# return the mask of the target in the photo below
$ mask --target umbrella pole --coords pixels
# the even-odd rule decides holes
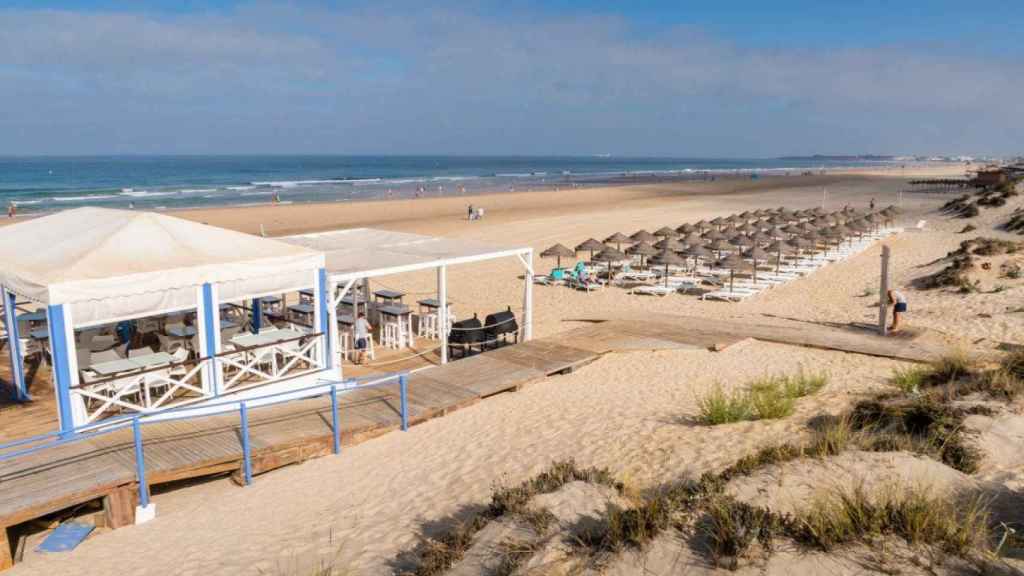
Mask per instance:
[[[732,267],[730,270],[730,293],[732,293],[734,289],[734,270]]]

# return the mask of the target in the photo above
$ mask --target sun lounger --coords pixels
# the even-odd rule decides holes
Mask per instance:
[[[743,301],[752,297],[757,293],[753,292],[748,292],[721,290],[719,291],[709,292],[702,295],[700,299],[705,300],[711,299],[735,302]]]
[[[642,286],[637,286],[630,290],[631,294],[651,295],[658,296],[665,296],[677,292],[677,288],[673,286],[657,285],[644,285]]]

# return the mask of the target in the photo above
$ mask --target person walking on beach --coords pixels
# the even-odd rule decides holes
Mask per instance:
[[[871,198],[870,202],[869,203],[869,208],[872,213],[875,209],[875,198]]]
[[[365,313],[360,312],[354,326],[355,348],[357,352],[356,364],[364,364],[365,357],[369,342],[370,334],[374,327],[365,319]]]
[[[475,211],[473,206],[474,205],[470,204],[467,209],[468,213],[468,220],[472,221],[473,220],[475,215]]]
[[[893,305],[893,314],[892,323],[890,328],[890,332],[895,332],[899,330],[902,316],[907,310],[907,300],[905,296],[901,291],[890,289],[887,295],[889,303]]]
[[[15,201],[10,201],[8,207],[8,217],[13,219],[16,215],[17,208],[15,203],[13,202]]]

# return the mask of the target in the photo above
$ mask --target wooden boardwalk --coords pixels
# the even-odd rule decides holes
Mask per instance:
[[[614,319],[584,326],[559,335],[510,346],[412,374],[409,379],[409,420],[415,424],[473,404],[482,399],[584,365],[609,352],[668,349],[721,349],[747,338],[923,361],[940,356],[943,350],[917,342],[917,338],[885,339],[860,331],[817,325],[777,325],[666,316],[654,321]],[[0,528],[6,528],[89,501],[103,499],[108,526],[116,528],[131,523],[137,494],[131,430],[123,430],[0,464]],[[143,429],[147,478],[151,485],[226,473],[238,474],[242,464],[242,447],[237,413],[146,424]],[[250,408],[250,435],[253,453],[253,473],[256,474],[332,452],[331,400],[326,396],[273,406]],[[397,384],[352,390],[339,395],[343,444],[352,445],[400,428],[400,396]],[[9,529],[0,530],[0,568],[10,565]]]

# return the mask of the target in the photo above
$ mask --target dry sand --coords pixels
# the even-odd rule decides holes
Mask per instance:
[[[147,525],[122,529],[89,540],[71,554],[31,557],[11,574],[304,574],[303,568],[326,560],[357,574],[392,574],[394,559],[415,545],[420,534],[437,520],[486,502],[494,481],[521,482],[557,459],[574,458],[582,465],[607,466],[622,478],[643,487],[720,468],[768,442],[788,440],[801,432],[812,415],[839,412],[862,395],[883,388],[897,361],[747,341],[721,352],[669,351],[609,355],[570,375],[549,379],[514,394],[500,395],[451,415],[347,449],[342,456],[319,459],[259,476],[253,485],[242,490],[224,479],[157,495],[158,518]],[[463,219],[466,199],[262,209],[189,212],[188,217],[249,230],[263,221],[273,233],[368,223],[397,229],[544,247],[558,241],[570,246],[586,238],[686,222],[747,209],[785,205],[797,208],[819,205],[826,185],[830,207],[864,206],[873,196],[881,206],[895,201],[901,178],[833,175],[583,191],[557,196],[550,193],[497,195],[475,201],[489,209],[485,221],[470,223]],[[773,315],[809,321],[871,321],[876,297],[860,295],[877,281],[877,248],[741,304],[701,302],[693,296],[633,297],[616,288],[585,294],[562,288],[536,288],[535,335],[545,337],[573,326],[569,319],[625,311],[642,316],[663,311],[709,317]],[[752,422],[707,428],[694,425],[698,397],[718,382],[728,389],[767,373],[792,372],[802,368],[829,372],[831,381],[824,391],[800,401],[795,415],[782,421]],[[1019,340],[1023,333],[1020,314],[978,319],[978,313],[1006,307],[1020,287],[1002,293],[964,297],[946,292],[923,293],[910,289],[910,323],[980,339]],[[522,267],[512,260],[451,269],[450,293],[460,316],[520,304]],[[932,230],[893,238],[897,284],[906,285],[962,239],[951,231],[963,224],[943,222],[933,213],[925,215]],[[433,275],[408,275],[378,283],[422,294],[433,290]],[[1016,461],[1010,468],[995,465],[978,477],[1013,485],[1024,473]],[[933,210],[941,199],[933,195],[905,194],[904,205],[913,216]],[[804,560],[784,556],[770,572],[782,574]],[[1017,428],[991,424],[994,436]]]

